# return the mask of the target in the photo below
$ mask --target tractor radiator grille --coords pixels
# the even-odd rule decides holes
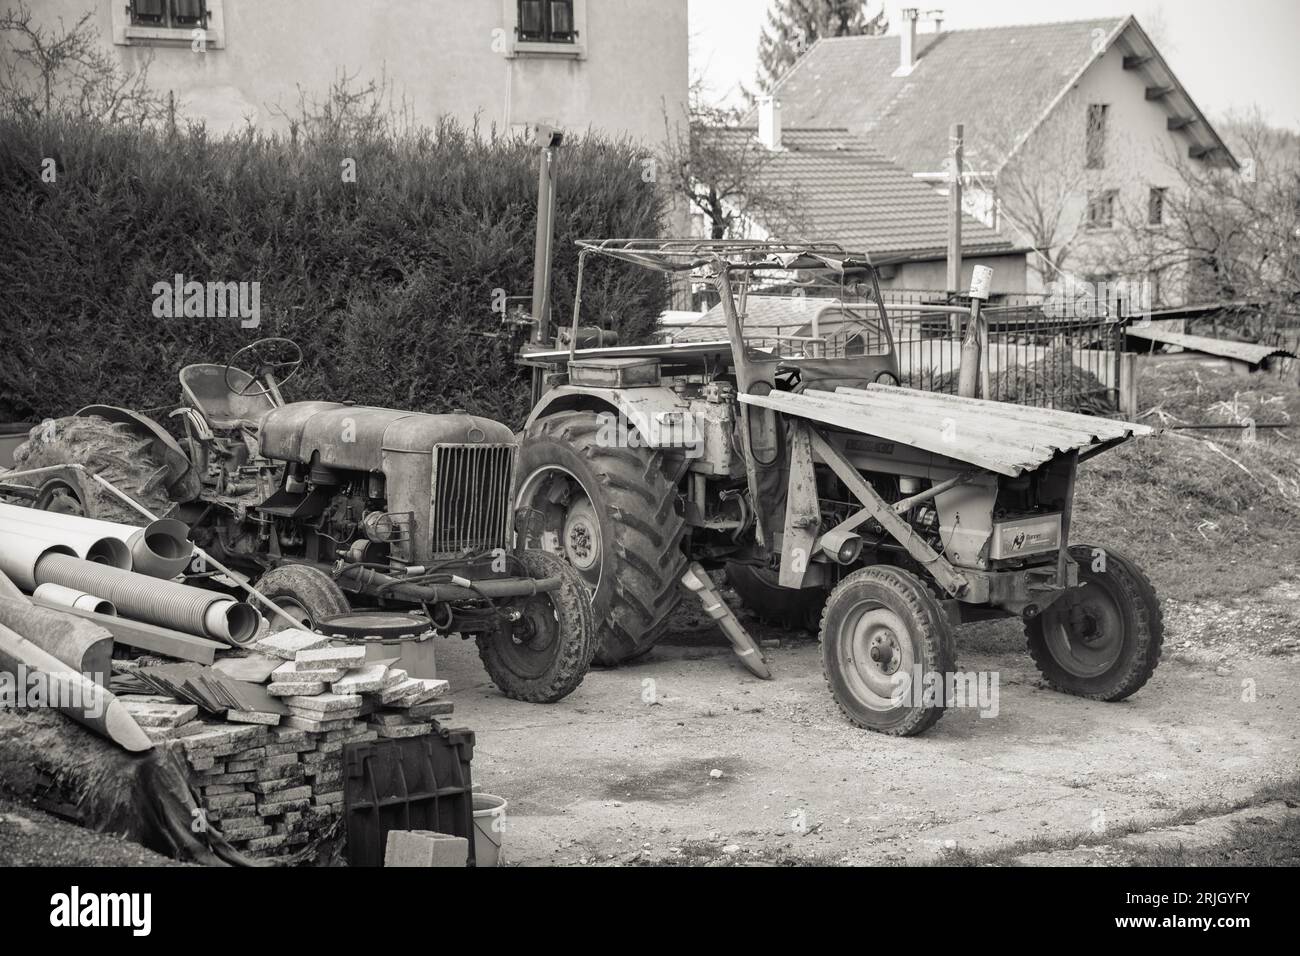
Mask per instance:
[[[435,558],[508,547],[509,520],[515,450],[513,444],[440,444],[435,447],[431,517],[432,551]]]

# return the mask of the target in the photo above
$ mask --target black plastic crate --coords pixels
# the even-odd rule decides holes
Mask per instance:
[[[414,738],[385,739],[346,745],[343,749],[345,781],[345,819],[349,865],[361,867],[383,866],[389,830],[428,830],[465,838],[469,845],[467,866],[474,866],[473,801],[470,769],[476,735],[466,728],[445,729],[435,724],[434,733]]]

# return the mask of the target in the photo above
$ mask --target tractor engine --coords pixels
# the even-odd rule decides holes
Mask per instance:
[[[510,548],[512,535],[511,494],[516,445],[512,431],[498,422],[461,413],[434,415],[327,402],[304,402],[285,405],[264,415],[258,439],[262,456],[286,464],[282,488],[255,509],[265,533],[274,533],[277,549],[317,561],[345,560],[400,568]]]

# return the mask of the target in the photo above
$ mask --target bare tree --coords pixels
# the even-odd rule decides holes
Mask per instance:
[[[691,211],[703,215],[712,239],[730,238],[757,225],[770,234],[793,235],[805,230],[796,186],[770,173],[777,155],[758,142],[752,129],[741,127],[741,110],[706,102],[700,77],[692,81],[688,105],[681,116],[674,118],[665,107],[665,138],[660,151],[669,175],[669,190],[685,199]]]
[[[148,85],[148,62],[136,70],[126,70],[96,38],[93,9],[80,17],[69,29],[60,17],[57,29],[39,24],[25,0],[0,15],[0,37],[9,50],[0,67],[0,107],[17,115],[38,118],[64,114],[110,122],[129,122],[143,125],[174,117],[174,104],[170,97],[153,92]]]
[[[1288,300],[1300,299],[1300,136],[1269,127],[1258,114],[1239,118],[1229,117],[1219,126],[1231,143],[1242,167],[1208,164],[1170,150],[1164,161],[1177,185],[1152,202],[1157,208],[1134,203],[1124,207],[1116,237],[1133,269],[1180,276],[1191,301]]]

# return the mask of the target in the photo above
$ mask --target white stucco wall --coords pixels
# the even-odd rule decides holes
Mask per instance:
[[[128,66],[150,62],[150,83],[155,89],[174,91],[186,114],[222,131],[250,120],[262,126],[285,126],[276,108],[292,112],[302,91],[319,98],[343,72],[365,81],[387,77],[397,98],[404,98],[416,120],[429,125],[445,114],[505,130],[541,121],[572,130],[593,129],[656,144],[663,138],[663,106],[679,116],[688,92],[688,0],[576,0],[582,57],[511,55],[515,4],[506,0],[219,0],[220,47],[193,53],[187,36],[174,41],[122,40],[124,0],[40,0],[31,6],[46,24],[71,23],[91,8],[104,43]]]
[[[1145,218],[1150,188],[1158,186],[1175,191],[1182,180],[1169,163],[1174,156],[1187,160],[1190,141],[1184,134],[1167,130],[1169,110],[1158,101],[1146,100],[1146,87],[1152,83],[1141,70],[1123,68],[1124,44],[1116,43],[1086,71],[1052,117],[1025,143],[1026,154],[1072,155],[1075,161],[1069,181],[1076,183],[1065,209],[1063,235],[1073,230],[1086,216],[1089,192],[1116,190],[1119,207],[1127,209],[1127,216]],[[1115,252],[1116,233],[1080,228],[1074,236],[1065,269],[1079,275],[1112,272],[1123,274],[1131,264]],[[1109,105],[1104,169],[1086,170],[1084,144],[1088,103]],[[1179,299],[1181,275],[1162,275],[1161,286],[1167,298]],[[1041,291],[1039,278],[1031,268],[1030,285],[1034,291]]]

